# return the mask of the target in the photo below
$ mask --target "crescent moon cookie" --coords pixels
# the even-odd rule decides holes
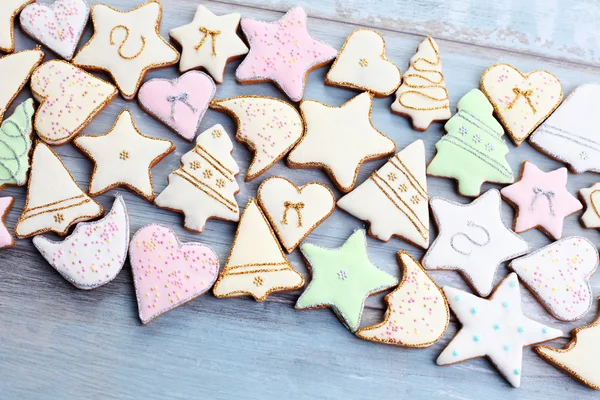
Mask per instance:
[[[400,85],[402,78],[399,68],[385,56],[386,44],[384,39],[379,33],[372,29],[360,28],[351,33],[346,40],[332,66],[326,76],[325,83],[327,85],[353,89],[369,92],[378,97],[386,97],[393,93]]]
[[[438,47],[432,37],[428,36],[418,47],[416,53],[410,60],[408,69],[404,75],[402,84],[396,92],[396,99],[392,104],[391,109],[393,113],[410,118],[412,122],[413,129],[423,132],[427,130],[432,122],[440,122],[448,120],[451,116],[449,98],[445,83]]]
[[[94,162],[94,168],[89,186],[89,194],[95,197],[119,186],[124,186],[149,201],[153,201],[155,196],[152,179],[151,169],[169,154],[175,150],[174,144],[168,140],[146,136],[139,131],[129,110],[123,110],[118,116],[114,124],[107,133],[95,136],[85,135],[79,137],[74,141],[75,146]]]
[[[156,318],[208,292],[217,278],[219,270],[219,260],[216,254],[210,247],[197,242],[181,243],[175,233],[169,228],[156,224],[151,224],[137,231],[131,240],[129,251],[130,260],[139,312],[139,318],[144,325]]]
[[[215,125],[197,136],[195,147],[181,157],[181,167],[170,174],[168,178],[168,186],[156,198],[154,203],[159,207],[185,214],[185,228],[193,232],[202,233],[207,220],[211,218],[235,222],[239,221],[239,208],[234,196],[240,191],[235,177],[239,172],[238,165],[232,156],[233,146],[229,137],[222,125]]]
[[[30,156],[32,145],[32,138],[33,134],[32,125],[32,119],[34,112],[33,100],[29,99],[18,105],[11,116],[2,122],[0,129],[0,190],[7,186],[23,186],[27,181],[28,173],[30,166]]]
[[[398,262],[402,268],[402,280],[397,288],[385,297],[387,309],[384,321],[378,324],[360,329],[355,333],[362,339],[382,343],[407,347],[421,348],[430,346],[439,340],[445,332],[449,322],[449,308],[444,294],[434,281],[417,261],[405,251],[399,251],[397,255]]]
[[[71,225],[78,222],[93,219],[103,214],[103,209],[100,204],[90,198],[83,192],[56,153],[45,143],[38,141],[33,152],[30,176],[28,182],[27,196],[24,209],[15,227],[16,236],[21,239],[52,231],[61,236],[65,235]]]
[[[423,140],[417,140],[398,153],[361,185],[340,199],[336,205],[357,218],[370,222],[369,235],[386,242],[394,235],[425,249],[429,246],[429,212],[426,176],[425,171],[425,146]]]
[[[564,321],[574,321],[583,317],[590,309],[592,305],[592,291],[589,280],[598,267],[599,259],[598,250],[587,238],[572,236],[550,244],[528,255],[512,261],[509,266],[519,277],[551,314],[558,319]]]
[[[534,228],[538,228],[553,240],[562,238],[564,219],[568,216],[582,209],[582,204],[572,195],[567,191],[567,183],[568,173],[565,167],[545,173],[529,161],[525,161],[522,166],[521,176],[519,181],[501,190],[502,197],[517,210],[513,228],[516,233],[521,233]]]
[[[346,193],[352,190],[356,182],[359,169],[364,162],[383,158],[393,153],[396,148],[394,141],[375,128],[371,121],[372,97],[369,93],[362,93],[338,107],[329,106],[318,101],[306,100],[300,104],[300,109],[306,125],[306,133],[295,148],[290,152],[287,162],[291,168],[321,168],[325,170],[340,191]]]
[[[103,4],[94,4],[91,11],[94,33],[89,42],[82,47],[73,60],[74,64],[88,70],[97,71],[105,71],[109,73],[125,99],[132,100],[135,96],[147,72],[154,69],[165,68],[176,64],[179,60],[179,53],[165,39],[160,36],[160,25],[162,14],[162,6],[158,0],[151,0],[127,12],[122,12]]]
[[[229,114],[236,120],[237,126],[236,140],[246,144],[254,153],[254,157],[249,167],[245,178],[246,182],[253,180],[283,158],[300,139],[304,132],[304,124],[298,111],[290,104],[276,98],[259,96],[240,96],[218,100],[213,100],[210,105],[212,109]]]
[[[34,0],[2,0],[0,3],[0,51],[7,53],[11,53],[15,50],[14,37],[14,21],[17,16],[25,6],[36,1]]]
[[[584,227],[590,229],[594,228],[596,229],[600,229],[600,183],[596,183],[588,188],[581,188],[578,195],[585,205],[586,209],[580,219]]]
[[[307,23],[307,15],[302,7],[297,6],[289,10],[279,21],[267,22],[246,18],[242,19],[241,25],[243,33],[250,45],[250,51],[236,71],[236,79],[239,83],[247,84],[272,81],[293,101],[298,103],[303,97],[307,74],[311,71],[327,64],[336,57],[338,51],[326,44],[313,38],[308,32]]]
[[[14,239],[8,229],[6,225],[5,220],[14,202],[14,197],[0,197],[0,249],[5,249],[14,246]]]
[[[491,189],[469,204],[462,204],[439,198],[432,198],[430,203],[435,222],[439,230],[439,235],[432,244],[422,260],[423,266],[429,270],[454,270],[460,273],[480,296],[488,296],[492,290],[495,275],[501,263],[516,258],[529,252],[529,245],[526,241],[506,227],[502,221],[500,193],[495,189]]]
[[[299,187],[285,177],[275,176],[267,179],[259,186],[256,198],[286,251],[290,253],[318,226],[333,213],[335,206],[335,198],[331,190],[323,184],[318,182],[311,182]]]
[[[554,75],[547,71],[537,70],[524,74],[514,67],[507,64],[497,64],[488,68],[481,76],[480,87],[493,106],[497,117],[504,127],[516,146],[518,146],[560,105],[563,95],[561,83]]]
[[[55,269],[68,281],[79,289],[88,290],[96,288],[111,282],[121,270],[126,260],[129,241],[129,219],[123,198],[118,194],[111,210],[104,218],[93,222],[83,222],[78,224],[72,234],[62,241],[54,241],[42,236],[35,236],[32,243],[50,265]]]
[[[237,34],[241,17],[240,13],[235,13],[219,16],[214,14],[204,6],[199,5],[192,22],[186,25],[173,29],[169,33],[170,37],[182,47],[182,51],[179,69],[181,73],[198,68],[204,68],[217,83],[223,83],[226,66],[230,61],[241,57],[248,53],[248,48]]]

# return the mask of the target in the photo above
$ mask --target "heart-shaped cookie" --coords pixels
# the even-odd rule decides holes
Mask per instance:
[[[209,105],[215,94],[216,88],[214,82],[207,74],[197,71],[189,71],[178,78],[170,80],[166,79],[152,79],[143,84],[138,95],[138,100],[143,109],[187,140],[193,140],[203,117]]]
[[[136,232],[131,241],[129,251],[139,311],[139,317],[144,325],[161,315],[202,295],[212,287],[217,278],[219,270],[219,261],[215,252],[208,246],[194,242],[182,244],[172,230],[161,225],[153,224],[145,227]]]
[[[376,96],[381,97],[388,96],[398,89],[402,79],[400,69],[386,57],[385,52],[386,47],[384,38],[374,30],[361,28],[353,32],[346,40],[337,58],[326,76],[326,85],[345,87],[370,92]]]
[[[276,176],[267,179],[260,185],[257,195],[259,203],[285,249],[290,253],[321,223],[333,212],[335,205],[335,198],[331,190],[326,186],[317,182],[311,182],[303,186],[299,187],[284,177]]]
[[[560,82],[552,73],[542,70],[535,70],[525,75],[511,65],[505,64],[497,64],[488,68],[481,76],[480,87],[494,107],[495,113],[513,141],[517,146],[531,134],[536,128],[541,123],[558,107],[562,99],[562,87]]]

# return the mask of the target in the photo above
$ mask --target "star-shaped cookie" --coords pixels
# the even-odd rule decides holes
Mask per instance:
[[[99,195],[119,186],[124,186],[151,202],[155,196],[152,181],[151,168],[159,162],[167,155],[176,149],[171,141],[143,135],[136,126],[129,110],[123,110],[112,127],[106,134],[94,136],[85,135],[77,137],[73,144],[95,162],[88,193],[93,196]]]
[[[130,100],[134,98],[141,84],[144,77],[149,70],[166,67],[176,64],[179,59],[179,54],[166,40],[161,37],[159,32],[162,13],[162,5],[156,0],[151,0],[127,12],[122,12],[103,4],[95,4],[91,9],[94,34],[90,40],[77,54],[73,60],[74,64],[86,69],[106,71],[111,75],[124,98]]]
[[[14,246],[14,239],[5,224],[5,219],[12,206],[14,202],[14,197],[1,197],[0,200],[0,249],[8,248]]]
[[[7,53],[11,53],[15,50],[14,41],[14,20],[23,8],[28,4],[35,2],[35,0],[2,0],[0,3],[0,51]]]
[[[580,189],[579,196],[585,205],[586,209],[580,219],[584,227],[590,229],[594,228],[599,229],[600,227],[600,183],[596,183],[590,187]]]
[[[355,332],[359,326],[366,298],[373,294],[378,293],[398,284],[398,279],[380,269],[371,262],[368,256],[365,230],[356,230],[339,249],[327,249],[311,244],[304,244],[300,247],[303,255],[310,268],[312,275],[312,280],[297,302],[295,309],[309,309],[330,307],[351,332]]]
[[[170,37],[182,47],[182,51],[179,69],[182,73],[192,69],[201,68],[205,69],[218,84],[223,82],[226,65],[230,61],[248,53],[248,48],[237,34],[241,16],[237,13],[218,16],[214,14],[204,6],[199,5],[192,23],[173,29],[169,33]]]
[[[430,204],[434,218],[439,230],[439,234],[425,255],[422,264],[427,270],[454,270],[460,272],[478,294],[485,297],[489,295],[493,287],[494,277],[499,266],[502,262],[507,261],[525,254],[530,250],[527,242],[506,227],[502,221],[500,193],[495,189],[491,189],[469,204],[462,204],[440,198],[432,198]]]
[[[308,100],[301,102],[300,109],[306,125],[306,134],[291,152],[287,161],[290,168],[312,168],[319,167],[325,169],[338,188],[345,193],[351,191],[355,184],[359,169],[363,162],[382,158],[393,153],[396,147],[394,141],[389,138],[375,128],[371,121],[372,95],[365,92],[355,97],[339,107],[332,107],[316,101]]]
[[[513,228],[518,234],[534,228],[538,228],[552,239],[556,240],[562,237],[564,218],[582,209],[582,204],[572,195],[567,190],[567,169],[563,167],[556,170],[545,173],[532,163],[525,160],[522,167],[521,176],[519,181],[501,190],[502,197],[517,210]]]

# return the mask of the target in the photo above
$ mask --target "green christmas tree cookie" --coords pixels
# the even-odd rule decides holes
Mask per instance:
[[[18,105],[12,116],[3,121],[0,127],[0,190],[9,185],[23,186],[27,181],[27,176],[30,166],[29,154],[32,144],[32,119],[34,112],[33,100],[29,99]]]

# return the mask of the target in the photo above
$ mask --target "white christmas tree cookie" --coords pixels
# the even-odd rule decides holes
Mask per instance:
[[[0,51],[7,53],[12,53],[15,47],[14,38],[14,21],[17,16],[26,5],[35,2],[35,0],[2,0],[0,3]]]

